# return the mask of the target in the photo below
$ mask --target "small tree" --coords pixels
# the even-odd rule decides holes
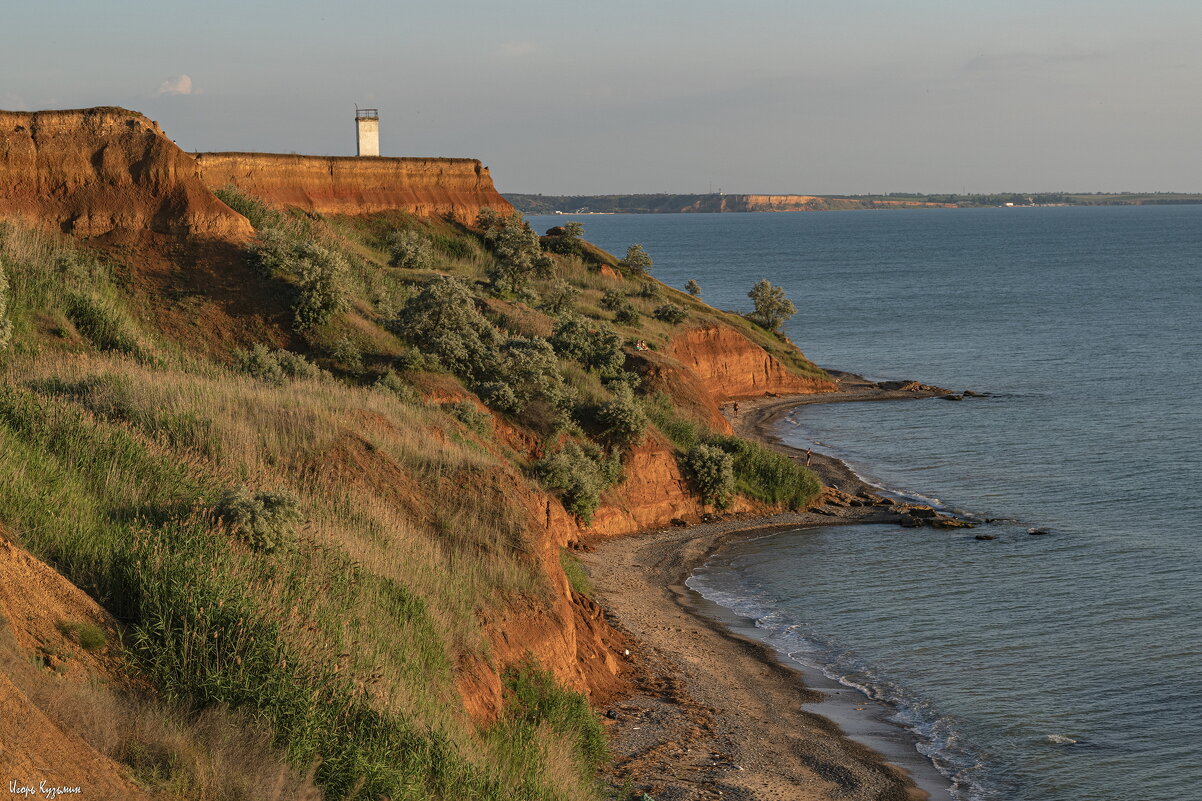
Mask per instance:
[[[597,409],[596,418],[605,439],[613,445],[622,448],[630,447],[638,444],[642,439],[648,423],[648,418],[641,404],[627,385],[623,384],[618,389],[611,400],[603,404]]]
[[[691,279],[686,283],[685,289],[690,295],[699,299],[702,293],[701,286],[695,280]]]
[[[633,273],[640,274],[645,274],[649,272],[654,263],[641,244],[631,244],[628,249],[625,257],[619,262],[619,266]]]
[[[655,308],[652,313],[656,319],[671,325],[676,325],[680,323],[685,319],[686,313],[681,307],[671,303],[665,303]]]
[[[390,254],[389,265],[395,267],[410,269],[427,269],[433,264],[433,252],[431,240],[414,230],[394,231],[388,238],[388,249]]]
[[[552,274],[553,264],[550,258],[542,252],[538,236],[518,211],[498,223],[494,221],[484,232],[484,238],[493,251],[494,262],[484,270],[496,292],[515,292],[525,287],[531,277],[549,278]],[[493,221],[482,212],[479,220]]]
[[[539,306],[540,310],[555,316],[559,316],[571,311],[576,299],[580,294],[580,290],[567,282],[561,279],[556,281],[543,292]]]
[[[777,331],[785,321],[796,313],[796,309],[794,305],[787,297],[782,287],[773,286],[767,279],[763,279],[752,288],[748,295],[754,302],[755,311],[746,316],[753,322],[771,331]]]
[[[733,457],[721,448],[712,445],[698,444],[689,450],[682,459],[684,470],[696,487],[704,502],[723,508],[729,504],[735,485]]]

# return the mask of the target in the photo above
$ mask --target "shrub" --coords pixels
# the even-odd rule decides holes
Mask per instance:
[[[353,373],[359,373],[363,371],[364,365],[361,351],[349,338],[343,337],[333,343],[329,350],[329,357]]]
[[[583,223],[576,221],[571,221],[561,226],[562,232],[555,235],[550,235],[546,238],[544,246],[548,251],[563,255],[571,255],[582,256],[584,251],[582,240],[584,229]]]
[[[644,249],[640,243],[630,245],[624,258],[619,261],[619,266],[628,271],[637,274],[644,274],[648,273],[653,265],[651,258]]]
[[[636,325],[640,319],[640,315],[633,305],[626,303],[617,310],[614,317],[614,322],[623,325]]]
[[[440,409],[461,423],[470,430],[481,436],[488,436],[492,431],[492,419],[490,415],[480,410],[477,405],[469,400],[443,404]]]
[[[296,540],[295,527],[301,520],[298,500],[289,493],[261,491],[252,493],[244,488],[236,490],[228,490],[214,509],[215,516],[236,536],[255,551],[270,552],[290,546]]]
[[[316,243],[302,241],[280,230],[269,229],[260,232],[251,249],[253,266],[264,276],[288,281],[297,287],[297,296],[293,304],[293,329],[301,333],[326,322],[334,315],[345,310],[349,305],[346,274],[350,269],[344,255]]]
[[[262,344],[257,344],[249,351],[236,350],[233,355],[235,369],[244,374],[273,385],[283,385],[290,380],[305,379],[319,379],[322,375],[322,370],[301,356],[285,350],[270,350]]]
[[[414,230],[394,231],[387,237],[387,247],[390,255],[389,266],[408,269],[429,269],[433,263],[433,247],[429,238]]]
[[[346,285],[347,262],[341,255],[315,244],[310,244],[304,250],[305,256],[297,262],[295,270],[300,293],[293,307],[294,329],[303,332],[325,323],[333,316],[346,310],[349,306],[348,293]]]
[[[681,307],[671,303],[666,303],[656,307],[653,311],[653,316],[658,320],[672,325],[676,325],[680,323],[685,319],[686,313]]]
[[[95,651],[104,648],[108,642],[103,629],[89,622],[71,622],[63,620],[58,622],[57,627],[62,634],[75,642],[86,651]]]
[[[550,259],[542,251],[538,236],[518,211],[504,219],[494,214],[490,217],[484,213],[490,209],[481,212],[478,222],[484,221],[484,240],[493,252],[494,259],[485,269],[485,274],[496,292],[513,292],[523,288],[532,277],[551,277],[553,265]]]
[[[629,387],[622,384],[611,400],[598,407],[595,416],[602,438],[619,448],[626,448],[637,444],[642,438],[648,423],[647,415]]]
[[[701,444],[692,447],[681,460],[684,471],[693,483],[704,502],[723,508],[729,504],[735,486],[734,469],[734,461],[731,455],[717,446]]]
[[[784,322],[796,313],[796,309],[794,305],[787,297],[782,287],[774,286],[766,279],[761,279],[747,295],[754,301],[754,311],[747,315],[747,319],[771,331],[777,331]]]
[[[549,342],[557,353],[578,362],[587,369],[611,376],[620,370],[625,360],[621,337],[607,325],[587,320],[576,315],[563,317],[556,325]]]
[[[4,348],[9,344],[12,334],[12,324],[9,311],[10,301],[10,284],[2,263],[0,263],[0,349]]]
[[[392,394],[404,402],[413,405],[419,405],[423,400],[415,388],[406,382],[393,370],[387,368],[372,385],[375,389]]]
[[[811,470],[792,459],[752,441],[733,436],[714,438],[714,444],[730,454],[734,460],[734,472],[738,491],[749,496],[768,503],[782,504],[791,509],[801,509],[818,496],[822,488],[821,482]]]
[[[701,287],[697,281],[691,278],[685,285],[685,289],[688,294],[695,298],[700,298],[702,293]]]
[[[442,364],[456,374],[469,380],[485,380],[490,362],[495,360],[501,339],[500,333],[478,310],[473,296],[464,281],[446,276],[440,276],[425,284],[420,292],[408,300],[396,319],[388,323],[388,328],[423,350],[437,357]]]
[[[621,463],[616,452],[611,452],[607,457],[594,447],[587,447],[575,442],[568,442],[557,452],[547,455],[533,465],[533,472],[545,488],[559,494],[566,509],[587,525],[591,523],[592,517],[600,501],[600,495],[605,489],[619,481],[621,477]]]
[[[657,300],[662,298],[662,291],[660,285],[654,281],[648,280],[642,284],[634,294],[635,297],[651,300]]]
[[[614,290],[607,290],[603,295],[599,303],[602,307],[615,313],[615,322],[621,324],[632,325],[638,322],[639,315],[636,309],[622,293]]]
[[[563,280],[556,280],[543,294],[539,305],[539,309],[549,314],[557,316],[567,313],[572,309],[576,299],[580,294],[580,290]]]

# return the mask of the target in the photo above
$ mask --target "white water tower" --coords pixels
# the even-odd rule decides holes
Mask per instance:
[[[379,156],[379,122],[378,109],[360,109],[356,106],[357,150],[357,156]]]

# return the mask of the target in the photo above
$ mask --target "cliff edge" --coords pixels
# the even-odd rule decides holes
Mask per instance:
[[[248,221],[216,198],[204,184],[194,159],[175,145],[154,122],[135,112],[113,106],[88,109],[28,112],[0,111],[0,217],[16,218],[39,226],[49,224],[74,235],[97,236],[117,231],[146,231],[213,239],[246,238],[253,233]]]
[[[213,190],[231,186],[276,206],[295,207],[307,211],[328,214],[366,214],[397,210],[423,217],[451,217],[463,223],[471,223],[485,206],[508,214],[513,208],[496,190],[488,170],[479,160],[466,158],[334,157],[260,153],[199,153],[194,155],[206,184]]]

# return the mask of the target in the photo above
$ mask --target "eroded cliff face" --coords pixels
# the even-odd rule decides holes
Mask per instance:
[[[154,122],[137,113],[119,108],[97,108],[80,110],[24,112],[0,111],[0,216],[38,225],[49,225],[79,236],[97,236],[115,232],[147,231],[204,238],[237,239],[251,236],[250,222],[217,199],[204,184],[194,159],[175,145]]]
[[[815,211],[861,209],[919,207],[940,207],[953,208],[956,204],[934,203],[918,201],[840,198],[800,195],[762,195],[737,194],[733,195],[708,195],[679,210],[686,213],[757,212]]]
[[[496,190],[487,168],[474,158],[439,158],[331,157],[256,153],[200,153],[195,156],[206,184],[214,190],[230,185],[276,206],[289,206],[326,214],[362,214],[398,210],[421,216],[450,216],[466,224],[474,221],[481,208],[488,207],[507,213],[513,208]]]
[[[734,329],[719,324],[688,329],[672,341],[670,355],[688,368],[700,381],[717,403],[769,394],[805,394],[836,391],[837,387],[832,379],[799,376],[791,372],[777,359]]]

